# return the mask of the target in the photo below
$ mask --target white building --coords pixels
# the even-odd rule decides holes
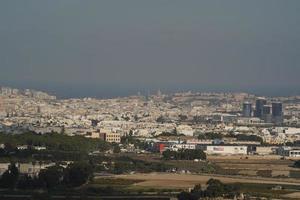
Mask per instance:
[[[276,153],[276,151],[277,147],[275,146],[257,146],[255,152],[255,154],[260,155],[268,155]]]
[[[175,144],[170,146],[170,150],[175,151],[177,151],[181,149],[196,149],[196,145],[194,144]]]
[[[177,125],[177,129],[176,127],[178,133],[181,134],[185,135],[186,136],[193,136],[194,132],[193,128],[191,126],[185,125],[179,125],[178,127]]]
[[[206,153],[209,154],[213,154],[230,155],[247,155],[247,146],[207,146]]]

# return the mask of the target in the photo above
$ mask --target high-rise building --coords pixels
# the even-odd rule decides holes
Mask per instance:
[[[272,122],[271,107],[272,109],[271,105],[264,105],[263,108],[262,119],[263,119],[265,123],[272,123]]]
[[[272,117],[273,123],[277,124],[279,124],[277,125],[282,124],[283,120],[283,114],[282,103],[280,102],[273,102],[272,105]]]
[[[251,117],[252,115],[252,104],[248,102],[244,102],[243,105],[243,112],[242,110],[243,117]]]
[[[265,106],[267,102],[266,99],[262,98],[258,98],[256,101],[255,117],[262,118],[263,116],[263,110],[264,104]]]

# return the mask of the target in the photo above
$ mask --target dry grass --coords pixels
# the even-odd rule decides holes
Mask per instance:
[[[290,185],[296,185],[300,186],[300,180],[294,179],[265,178],[247,177],[230,177],[214,175],[202,175],[182,174],[160,173],[153,173],[149,174],[143,174],[121,175],[117,175],[116,177],[124,179],[144,180],[143,182],[139,182],[134,185],[140,186],[144,186],[156,188],[184,188],[184,189],[193,187],[196,184],[204,184],[211,178],[216,178],[220,180],[225,183],[254,183],[267,184]]]
[[[214,163],[224,169],[231,169],[238,170],[240,175],[244,175],[255,176],[255,175],[257,171],[266,170],[272,170],[272,176],[276,177],[277,176],[284,176],[288,177],[289,176],[289,172],[293,170],[296,171],[300,171],[300,169],[293,168],[292,166],[294,162],[294,160],[287,159],[282,161],[280,156],[273,155],[271,156],[210,156],[209,155],[208,160]]]

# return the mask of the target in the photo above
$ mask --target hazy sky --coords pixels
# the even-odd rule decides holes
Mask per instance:
[[[294,94],[300,92],[300,0],[209,0],[205,1],[197,0],[61,0],[0,0],[0,84],[24,88],[25,87],[47,90],[60,96],[101,96],[120,95],[135,93],[139,90],[143,91],[160,89],[164,91],[177,90],[211,90],[265,92],[269,90],[280,92],[284,90]]]

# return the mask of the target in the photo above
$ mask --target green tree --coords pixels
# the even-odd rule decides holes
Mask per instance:
[[[260,136],[254,135],[247,135],[243,134],[239,134],[235,136],[237,139],[237,140],[242,141],[256,141],[262,143],[263,141],[263,140]]]
[[[163,157],[165,160],[169,160],[176,159],[177,155],[178,154],[174,151],[172,151],[168,149],[162,153]]]
[[[113,170],[114,175],[115,174],[120,174],[129,172],[135,170],[135,167],[133,162],[123,161],[116,161]]]
[[[39,178],[41,182],[42,182],[45,187],[49,188],[53,188],[59,185],[62,180],[63,176],[63,168],[59,166],[53,166],[43,170],[39,173]]]
[[[198,135],[198,139],[212,139],[210,140],[217,139],[222,139],[223,137],[224,136],[220,133],[210,132],[211,133],[207,133]]]
[[[121,151],[120,147],[117,145],[115,145],[113,149],[113,153],[120,153]]]
[[[71,186],[74,187],[80,186],[85,183],[90,179],[92,178],[93,173],[93,169],[91,165],[89,163],[85,162],[76,162],[71,164],[70,164],[65,171],[64,177],[64,181],[66,184]]]
[[[207,183],[207,187],[206,192],[207,196],[212,197],[218,197],[222,196],[225,192],[225,186],[220,180],[216,179],[209,179]]]
[[[184,192],[182,192],[177,196],[178,200],[196,200],[198,199],[191,194],[191,193],[183,191]]]
[[[42,188],[44,185],[43,184],[38,177],[32,177],[28,175],[23,175],[25,176],[21,176],[18,181],[17,188],[20,189],[29,189]]]
[[[9,165],[8,170],[7,170],[3,173],[1,178],[0,181],[0,186],[4,188],[8,188],[12,189],[16,188],[17,183],[18,181],[19,175],[19,171],[15,164],[13,163]]]
[[[204,151],[199,149],[182,149],[178,151],[174,151],[168,150],[164,151],[163,154],[162,153],[164,159],[169,160],[192,160],[197,159],[206,160],[206,155]]]
[[[300,160],[297,160],[296,162],[295,160],[294,167],[299,168],[300,168]]]

